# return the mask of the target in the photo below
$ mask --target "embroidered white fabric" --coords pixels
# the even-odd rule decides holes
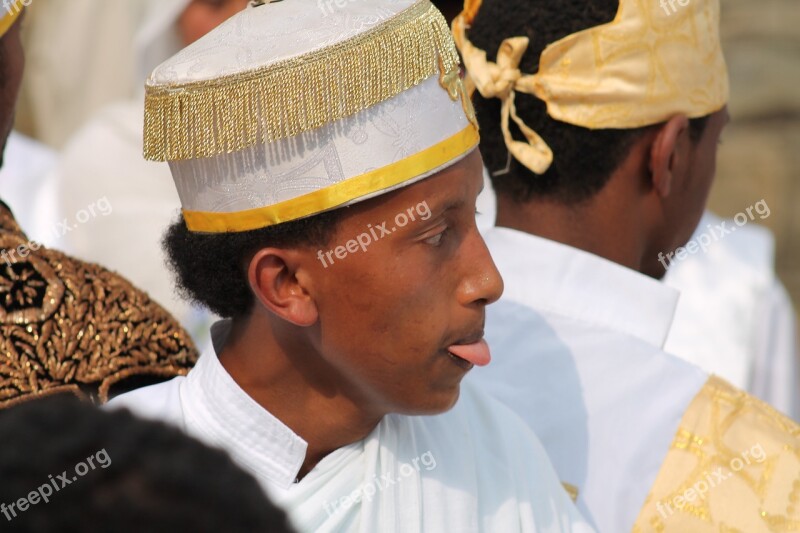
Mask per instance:
[[[404,159],[449,138],[469,125],[460,100],[452,101],[447,91],[440,86],[438,77],[434,76],[397,96],[361,112],[313,131],[266,145],[260,144],[238,152],[208,158],[169,162],[183,208],[192,211],[215,212],[234,212],[276,204],[335,184]],[[431,171],[399,185],[351,201],[343,205],[349,205],[423,179],[459,161],[461,156]]]
[[[364,33],[414,4],[415,0],[303,0],[292,0],[248,8],[227,20],[213,31],[186,48],[155,69],[148,80],[148,84],[160,85],[201,81],[252,70],[321,49]]]
[[[361,112],[318,129],[265,145],[261,144],[233,153],[202,159],[174,161],[170,165],[183,208],[190,211],[226,213],[268,206],[316,191],[399,161],[444,141],[466,128],[469,124],[460,99],[453,101],[439,82],[438,76],[433,76],[399,95]],[[415,0],[295,0],[248,8],[157,68],[150,77],[148,84],[184,84],[247,71],[320,49],[353,37],[369,30],[414,4]],[[402,184],[347,202],[354,203],[425,178],[460,160],[464,155]]]

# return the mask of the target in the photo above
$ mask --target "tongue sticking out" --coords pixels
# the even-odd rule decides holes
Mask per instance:
[[[491,355],[488,345],[485,340],[482,339],[476,343],[465,345],[453,345],[448,348],[448,352],[477,366],[487,366],[491,360]]]

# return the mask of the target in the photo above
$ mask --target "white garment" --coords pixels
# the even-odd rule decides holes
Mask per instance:
[[[487,308],[486,338],[494,354],[493,363],[472,373],[466,378],[519,413],[541,440],[562,482],[574,485],[579,489],[578,507],[600,532],[630,532],[664,459],[686,408],[708,379],[703,371],[661,350],[668,333],[679,294],[659,282],[587,252],[515,230],[494,227],[484,237],[506,285],[501,301]]]
[[[144,13],[144,20],[134,37],[134,46],[136,62],[134,79],[135,81],[134,94],[138,95],[143,93],[145,81],[153,70],[164,61],[185,47],[176,27],[178,20],[189,4],[191,0],[145,0]]]
[[[718,375],[735,386],[765,401],[795,420],[800,420],[800,357],[797,330],[797,317],[786,289],[775,274],[774,255],[774,238],[768,230],[753,223],[740,227],[727,220],[727,227],[736,231],[719,240],[714,240],[706,253],[698,252],[672,264],[663,282],[682,293],[664,349],[698,366],[707,372]],[[483,234],[495,225],[496,214],[496,195],[487,175],[484,189],[478,199],[478,226]],[[721,223],[722,219],[707,210],[692,239]]]
[[[96,114],[70,138],[49,181],[56,183],[59,188],[58,210],[68,217],[98,200],[98,196],[106,197],[113,210],[109,215],[80,226],[62,236],[64,251],[83,260],[97,262],[121,274],[163,306],[185,327],[201,350],[210,345],[208,330],[214,318],[209,312],[185,301],[175,292],[173,275],[166,266],[166,256],[162,249],[161,240],[168,225],[178,217],[180,202],[167,164],[147,162],[143,157],[143,114],[144,82],[151,69],[183,48],[175,24],[190,0],[147,0],[139,5],[140,17],[134,40],[134,63],[129,65],[134,81],[130,94],[139,96],[106,107]]]
[[[0,171],[0,197],[11,209],[19,225],[31,240],[49,247],[59,246],[57,223],[60,219],[57,212],[57,202],[55,186],[49,173],[56,163],[56,155],[54,151],[42,144],[16,132],[12,132],[8,139],[3,157],[3,165]]]
[[[68,214],[77,212],[96,202],[99,196],[106,198],[112,209],[110,213],[77,226],[62,237],[64,251],[82,260],[96,262],[121,274],[163,306],[184,326],[201,349],[208,345],[208,328],[213,320],[212,315],[180,298],[174,288],[174,277],[166,265],[166,255],[161,246],[161,240],[166,229],[178,216],[180,203],[167,164],[147,161],[142,157],[143,116],[141,103],[130,102],[111,106],[80,130],[65,148],[59,161],[53,181],[59,185],[61,211]]]
[[[206,443],[226,449],[238,464],[255,476],[275,503],[286,509],[299,532],[357,531],[366,533],[449,532],[524,532],[591,531],[560,485],[537,439],[514,414],[498,403],[465,385],[456,406],[444,415],[423,417],[387,415],[366,439],[332,452],[298,483],[293,483],[306,455],[307,443],[247,395],[224,369],[213,351],[205,353],[189,375],[118,397],[109,404],[112,408],[127,407],[143,417],[160,419],[177,426]],[[223,321],[214,332],[215,345],[225,333]],[[341,500],[350,495],[355,497],[348,502]]]
[[[136,59],[132,42],[138,26],[142,23],[147,4],[158,1],[166,4],[168,0],[75,0],[65,2],[58,0],[37,0],[31,3],[23,37],[26,56],[26,67],[21,89],[18,113],[28,132],[39,140],[60,150],[75,131],[100,109],[113,102],[135,96],[134,87],[141,88],[144,80],[134,81],[134,64]]]
[[[796,420],[800,420],[800,381],[796,335],[796,315],[785,289],[774,273],[774,239],[767,229],[751,224],[739,227],[729,219],[725,230],[734,230],[718,240],[714,239],[705,252],[701,250],[671,264],[664,282],[682,293],[665,349],[755,395]],[[723,234],[723,229],[717,229],[723,220],[710,213],[706,213],[693,238],[705,233],[709,238]]]

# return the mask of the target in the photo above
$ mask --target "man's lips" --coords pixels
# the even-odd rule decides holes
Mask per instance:
[[[491,354],[488,345],[484,339],[480,338],[477,342],[451,345],[447,350],[451,355],[468,362],[472,365],[481,366],[485,366],[489,364],[491,360]]]

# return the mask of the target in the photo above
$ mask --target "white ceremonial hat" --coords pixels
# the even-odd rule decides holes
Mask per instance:
[[[474,113],[462,84],[458,57],[446,20],[428,0],[288,0],[251,6],[154,70],[146,85],[145,157],[169,162],[181,201],[188,230],[209,233],[248,231],[302,218],[370,198],[424,179],[457,162],[477,147],[479,138]]]

